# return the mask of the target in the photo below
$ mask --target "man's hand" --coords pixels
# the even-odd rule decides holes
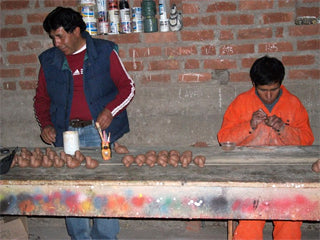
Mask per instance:
[[[266,120],[267,120],[267,114],[261,109],[259,109],[259,110],[253,113],[252,116],[250,123],[252,129],[256,129],[258,125]]]
[[[106,129],[111,123],[113,119],[113,117],[110,111],[106,107],[99,115],[96,122],[98,122],[99,123],[102,130]]]
[[[53,126],[49,125],[45,127],[44,127],[41,132],[41,137],[44,142],[48,144],[53,144],[56,140],[56,132]]]
[[[265,121],[265,124],[273,129],[278,132],[280,132],[283,128],[285,125],[285,124],[282,120],[282,119],[275,115],[271,116]]]

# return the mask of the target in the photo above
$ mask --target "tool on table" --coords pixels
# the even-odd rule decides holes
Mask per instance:
[[[98,122],[95,123],[95,124],[99,133],[100,137],[102,141],[101,148],[101,152],[103,160],[110,160],[112,156],[112,154],[110,146],[110,138],[111,134],[110,131],[107,138],[105,130],[102,132],[101,128]]]

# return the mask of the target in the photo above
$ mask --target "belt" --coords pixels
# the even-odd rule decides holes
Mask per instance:
[[[72,127],[77,128],[82,128],[92,124],[92,120],[88,120],[86,121],[78,119],[73,119],[69,121],[69,125]]]

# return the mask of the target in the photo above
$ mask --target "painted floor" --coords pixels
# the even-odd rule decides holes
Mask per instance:
[[[193,239],[202,240],[210,240],[215,239],[220,240],[227,239],[227,221],[206,220],[202,221],[160,220],[154,220],[152,219],[144,220],[120,219],[120,232],[118,236],[118,240],[147,240],[151,239],[160,240],[166,239],[171,240],[189,240]],[[66,231],[64,222],[64,218],[53,218],[33,217],[28,219],[29,235],[29,240],[65,240],[70,239]],[[320,222],[315,223],[307,223],[302,226],[302,240],[316,240],[320,239]],[[264,231],[264,240],[272,240],[272,222],[267,222]]]

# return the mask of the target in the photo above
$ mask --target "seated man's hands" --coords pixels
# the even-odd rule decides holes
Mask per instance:
[[[283,128],[285,125],[285,124],[282,120],[282,119],[275,115],[268,117],[266,113],[261,109],[259,109],[259,110],[253,113],[252,116],[250,123],[252,129],[256,129],[259,124],[262,123],[270,127],[276,131],[280,132]]]
[[[264,121],[268,119],[266,118],[268,118],[266,113],[261,109],[259,109],[259,110],[253,113],[252,116],[250,123],[252,129],[256,129],[259,124],[263,122],[266,122]]]
[[[282,119],[275,115],[269,117],[265,120],[265,124],[270,127],[272,127],[275,131],[280,132],[283,128],[285,125],[285,124],[282,120]]]

